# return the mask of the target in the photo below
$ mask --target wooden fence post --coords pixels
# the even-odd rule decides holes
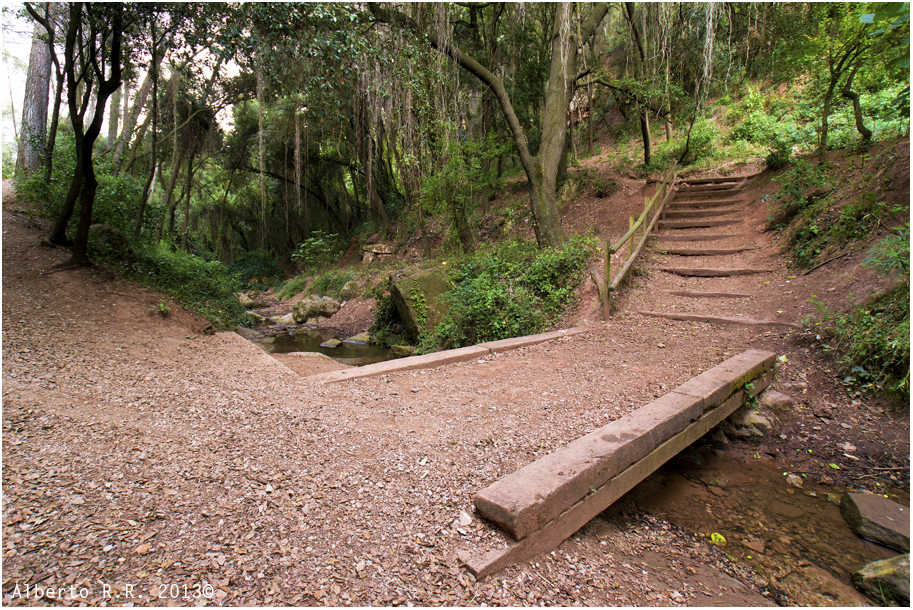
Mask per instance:
[[[635,242],[636,231],[634,231],[628,241],[628,256],[630,256],[633,251]],[[634,227],[635,223],[635,216],[629,216],[629,231]]]
[[[604,321],[608,321],[610,316],[611,309],[610,302],[610,292],[609,285],[611,282],[611,246],[610,242],[607,238],[605,242],[604,273],[605,281],[604,283],[605,287],[603,297],[603,313]]]

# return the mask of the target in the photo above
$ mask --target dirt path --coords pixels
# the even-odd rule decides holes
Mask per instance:
[[[457,565],[457,550],[477,552],[501,541],[500,534],[473,515],[471,496],[491,481],[635,408],[742,349],[757,347],[788,354],[783,380],[806,379],[808,407],[819,409],[825,402],[860,423],[838,437],[882,435],[857,452],[863,459],[909,448],[909,424],[832,392],[833,382],[811,353],[781,330],[665,320],[634,314],[625,299],[649,298],[649,288],[630,287],[622,300],[622,312],[607,323],[590,319],[588,333],[467,363],[324,386],[316,386],[233,333],[201,335],[205,323],[175,307],[166,320],[150,312],[162,298],[152,292],[84,270],[44,273],[67,254],[38,246],[48,227],[18,212],[5,189],[3,223],[3,602],[8,605],[60,603],[55,599],[26,597],[26,585],[66,589],[71,601],[150,604],[197,603],[202,592],[212,605],[387,605],[394,604],[493,605],[769,605],[773,600],[790,601],[778,585],[671,523],[638,510],[630,499],[591,523],[550,554],[477,583]],[[799,293],[780,300],[788,274],[780,269],[777,284],[758,286],[757,302],[772,308],[803,310]],[[791,449],[815,418],[799,414],[782,426],[787,440],[766,441],[765,458]],[[584,301],[577,318],[595,309]],[[783,266],[771,249],[770,263]]]

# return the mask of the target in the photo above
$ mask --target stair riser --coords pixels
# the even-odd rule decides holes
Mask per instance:
[[[683,219],[681,220],[693,219],[697,220],[701,219],[719,217],[741,213],[742,209],[725,209],[703,210],[676,210],[666,210],[664,216],[668,219]]]
[[[657,226],[660,230],[665,229],[679,229],[706,228],[728,226],[741,224],[743,220],[707,220],[703,221],[658,221]]]
[[[692,201],[674,199],[669,204],[667,209],[695,209],[710,208],[725,207],[730,205],[734,205],[742,203],[742,200],[736,199],[702,200]]]

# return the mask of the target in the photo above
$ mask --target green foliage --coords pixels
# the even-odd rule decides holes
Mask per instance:
[[[115,227],[127,235],[132,235],[144,186],[143,177],[131,174],[113,175],[109,156],[97,157],[93,162],[98,182],[95,201],[92,211],[93,223],[104,223]],[[71,131],[60,129],[54,151],[54,168],[50,185],[45,183],[43,170],[17,180],[17,193],[27,200],[38,204],[46,217],[56,219],[63,208],[73,175],[75,141]],[[78,201],[68,228],[72,238],[79,221],[80,206]],[[147,222],[156,212],[151,206],[147,211]]]
[[[496,190],[499,184],[496,173],[498,157],[507,153],[510,148],[492,132],[487,137],[461,141],[449,140],[439,167],[423,176],[421,182],[419,200],[423,210],[428,213],[446,215],[451,219],[451,231],[459,238],[458,232],[467,215],[473,210],[483,189],[488,186],[490,192]]]
[[[251,326],[253,321],[233,294],[241,289],[240,283],[226,271],[225,267],[218,261],[207,261],[195,255],[173,251],[164,243],[135,247],[135,260],[121,266],[128,278],[171,296],[184,307],[202,316],[217,326]]]
[[[337,234],[329,234],[321,230],[313,231],[312,236],[299,244],[291,256],[292,260],[301,264],[304,268],[314,270],[329,265],[342,250],[344,243]]]
[[[857,200],[845,205],[838,210],[833,210],[828,199],[823,199],[802,210],[803,220],[795,226],[790,235],[794,245],[793,261],[801,267],[810,267],[820,255],[846,246],[849,242],[866,238],[879,226],[879,220],[885,213],[885,204],[879,201],[872,195],[863,195]]]
[[[353,279],[354,273],[347,271],[328,271],[315,278],[311,286],[311,291],[321,296],[330,296],[334,298],[339,298],[342,289],[346,283]]]
[[[413,290],[410,299],[416,312],[416,320],[419,327],[424,328],[426,321],[427,321],[428,307],[424,293],[419,290]]]
[[[673,141],[662,141],[657,144],[650,165],[643,169],[648,172],[665,169],[684,155],[681,165],[693,165],[702,161],[706,161],[716,157],[720,149],[721,141],[719,131],[712,121],[705,119],[699,119],[695,123],[691,131],[689,143],[687,130],[682,130]]]
[[[769,169],[776,170],[782,169],[788,165],[791,159],[792,147],[786,142],[780,139],[775,139],[771,149],[765,159],[765,163]]]
[[[595,177],[593,181],[593,185],[596,197],[599,198],[604,198],[609,196],[617,190],[618,186],[617,182],[612,178],[603,179],[599,177]]]
[[[381,287],[374,290],[375,306],[375,316],[374,321],[369,331],[374,338],[376,344],[388,347],[402,343],[404,339],[402,335],[403,331],[400,316],[389,291]]]
[[[163,317],[167,317],[171,310],[170,306],[167,305],[164,301],[159,301],[158,305],[150,307],[150,313],[157,314]]]
[[[877,245],[873,254],[865,263],[886,274],[904,274],[909,275],[910,267],[910,223],[906,223],[893,234],[885,238]]]
[[[445,296],[450,304],[449,313],[442,323],[422,336],[420,350],[427,351],[438,347],[451,348],[540,332],[561,314],[563,307],[569,303],[577,286],[585,274],[586,263],[593,251],[592,243],[584,238],[575,238],[559,248],[539,250],[533,242],[514,240],[476,254],[456,265],[452,275],[453,287]]]
[[[289,279],[283,284],[278,292],[277,297],[280,300],[286,300],[291,298],[303,291],[307,286],[310,279],[309,275],[300,275]]]
[[[832,196],[839,185],[839,180],[835,179],[829,167],[815,165],[799,159],[776,179],[782,186],[778,202],[779,209],[775,213],[776,226],[782,228],[793,222],[786,234],[793,248],[793,262],[800,267],[810,267],[823,254],[843,247],[852,241],[867,238],[879,225],[881,219],[895,212],[865,189],[855,200],[840,206],[835,203]]]
[[[8,145],[3,147],[2,152],[2,175],[5,180],[13,177],[15,172],[15,161],[13,157],[13,147]]]
[[[330,270],[314,277],[312,282],[312,276],[305,274],[291,278],[284,283],[278,292],[277,299],[284,300],[291,298],[308,288],[311,293],[321,296],[329,296],[333,298],[340,298],[340,293],[345,284],[354,278],[354,273],[347,271]]]
[[[875,53],[893,74],[895,78],[905,82],[905,86],[897,94],[891,104],[901,115],[909,115],[910,99],[909,72],[910,64],[910,38],[909,34],[910,2],[891,2],[882,4],[875,13],[865,13],[859,18],[862,23],[875,25],[875,29],[868,35],[876,40]]]
[[[687,154],[682,164],[690,164],[702,159],[711,158],[714,153],[715,145],[718,139],[719,133],[715,125],[709,120],[701,119],[696,121],[691,132],[690,143]]]
[[[842,315],[829,312],[819,302],[819,310],[825,315],[817,330],[829,337],[830,343],[827,347],[840,355],[840,362],[845,374],[843,381],[848,387],[861,391],[885,391],[897,400],[899,405],[910,405],[910,321],[909,282],[905,281],[888,292],[882,294]]]
[[[774,179],[781,187],[779,198],[779,202],[784,205],[796,204],[801,208],[814,202],[806,196],[812,190],[825,192],[825,194],[832,192],[837,186],[831,181],[828,167],[810,163],[805,160],[798,160],[790,169]]]
[[[283,271],[278,265],[274,255],[263,250],[256,250],[244,254],[227,266],[227,273],[237,279],[244,289],[267,290],[269,286],[282,279],[285,275]]]

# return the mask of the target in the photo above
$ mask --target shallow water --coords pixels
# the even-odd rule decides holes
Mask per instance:
[[[749,565],[799,605],[853,605],[865,601],[851,583],[852,573],[873,561],[895,556],[901,553],[859,537],[846,524],[840,512],[839,501],[846,489],[822,487],[806,480],[799,489],[787,483],[788,465],[772,460],[745,461],[704,448],[700,451],[691,448],[679,455],[635,488],[627,498],[638,507],[708,539],[715,533],[725,537],[724,552],[737,562]],[[887,495],[900,504],[909,505],[909,494],[899,490],[889,490]]]
[[[314,352],[323,354],[338,362],[350,366],[361,366],[391,359],[389,349],[368,345],[360,345],[345,341],[345,337],[339,337],[334,329],[300,327],[283,329],[278,332],[271,332],[258,342],[264,350],[271,353]],[[334,338],[344,341],[339,347],[332,348],[320,346],[323,343]]]

